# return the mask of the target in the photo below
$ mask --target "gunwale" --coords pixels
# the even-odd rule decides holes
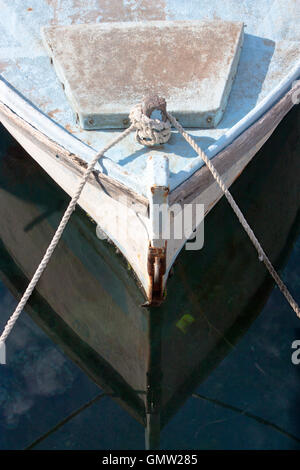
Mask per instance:
[[[255,153],[259,150],[256,146],[263,137],[276,128],[284,117],[294,105],[292,97],[300,93],[300,83],[296,81],[293,87],[271,108],[241,134],[230,144],[213,157],[214,165],[222,176],[243,154],[255,149]],[[52,154],[59,157],[59,163],[68,167],[78,175],[82,175],[87,163],[77,154],[69,151],[61,144],[54,140],[22,117],[7,104],[0,100],[0,113],[8,119],[12,125],[22,129],[32,137],[50,150]],[[88,182],[105,190],[110,197],[117,198],[122,202],[122,196],[127,196],[124,198],[125,203],[129,203],[130,207],[145,215],[148,213],[148,199],[111,176],[96,169]],[[182,204],[191,202],[214,182],[207,168],[203,166],[177,187],[170,190],[169,197],[170,204]],[[209,210],[215,205],[213,203]]]

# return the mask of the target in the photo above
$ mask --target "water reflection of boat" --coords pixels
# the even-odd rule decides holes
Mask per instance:
[[[80,209],[76,211],[53,258],[27,308],[32,317],[96,383],[116,396],[116,400],[137,420],[146,428],[147,447],[157,447],[161,429],[195,388],[222,359],[260,311],[269,294],[272,284],[249,241],[234,218],[225,202],[221,201],[206,219],[204,248],[198,252],[183,251],[178,259],[168,287],[168,298],[162,306],[154,309],[142,307],[143,296],[136,284],[133,273],[112,245],[97,238],[94,225]],[[19,297],[40,260],[67,202],[66,196],[2,129],[1,138],[0,203],[1,275],[7,286]],[[289,237],[294,236],[299,208],[299,150],[299,110],[294,109],[285,120],[279,129],[251,163],[246,172],[235,184],[234,193],[274,262],[280,263],[286,255]]]

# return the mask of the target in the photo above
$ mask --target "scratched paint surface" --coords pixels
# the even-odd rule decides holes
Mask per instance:
[[[246,24],[244,44],[236,77],[224,117],[216,129],[193,129],[192,134],[202,148],[206,149],[242,118],[276,86],[299,60],[300,22],[300,6],[298,0],[246,0],[239,2],[228,0],[221,2],[214,0],[204,0],[200,3],[195,0],[162,0],[154,2],[127,0],[91,0],[83,2],[79,0],[8,0],[0,0],[0,72],[4,78],[23,94],[31,102],[68,131],[95,149],[100,149],[111,137],[111,131],[83,131],[77,126],[73,113],[42,44],[40,30],[42,26],[57,24],[64,25],[113,21],[133,21],[191,19],[219,19],[237,21],[242,21]],[[146,149],[137,144],[132,134],[115,148],[108,151],[107,156],[121,165],[130,173],[146,180],[146,160],[149,152],[154,155],[163,149],[153,150]],[[164,146],[163,151],[169,156],[171,178],[185,173],[197,156],[182,139],[173,133],[170,142]]]
[[[166,99],[169,111],[175,115],[185,127],[214,127],[221,119],[236,71],[243,38],[243,24],[239,22],[204,21],[198,22],[165,22],[151,21],[142,23],[134,22],[123,22],[83,25],[51,26],[43,30],[44,43],[72,107],[79,117],[81,126],[85,129],[121,128],[128,126],[128,111],[134,102],[139,102],[146,96],[158,93]],[[82,80],[77,80],[80,75]]]

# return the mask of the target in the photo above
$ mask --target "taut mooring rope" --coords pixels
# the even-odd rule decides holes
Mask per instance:
[[[8,321],[0,337],[0,345],[4,344],[32,293],[36,285],[50,260],[51,257],[58,243],[69,220],[75,208],[86,183],[94,168],[99,159],[102,158],[107,151],[127,136],[134,128],[132,124],[131,126],[121,133],[99,152],[94,157],[88,165],[79,184],[77,189],[70,202],[56,231],[48,248],[33,277],[28,286],[14,312]]]
[[[259,260],[264,262],[266,267],[281,291],[298,317],[300,318],[300,310],[299,306],[292,296],[288,289],[277,273],[268,257],[256,237],[241,211],[218,172],[203,150],[198,146],[194,140],[183,128],[171,114],[167,113],[168,119],[189,144],[197,153],[201,157],[212,174],[215,180],[224,194],[243,227],[257,251],[259,256]]]

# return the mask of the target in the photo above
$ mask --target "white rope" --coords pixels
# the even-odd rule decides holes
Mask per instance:
[[[294,299],[286,286],[277,273],[256,237],[234,199],[226,186],[224,182],[212,163],[203,151],[196,143],[193,139],[183,128],[171,114],[167,113],[168,118],[173,125],[189,144],[203,160],[209,169],[217,183],[223,192],[233,210],[257,251],[259,256],[259,260],[264,262],[266,267],[281,291],[298,317],[300,318],[300,310],[299,306]]]
[[[183,128],[172,115],[166,112],[168,120],[164,122],[154,119],[149,118],[143,113],[141,105],[137,105],[132,110],[130,114],[131,126],[120,134],[99,152],[94,157],[87,167],[75,193],[70,202],[46,252],[35,273],[14,312],[8,321],[0,337],[0,348],[4,344],[26,304],[48,263],[75,208],[86,183],[98,160],[104,156],[105,152],[115,145],[129,134],[133,129],[137,129],[137,140],[146,145],[151,145],[159,143],[164,143],[169,140],[171,129],[170,122],[203,160],[209,169],[230,204],[257,251],[259,255],[259,259],[263,261],[271,275],[295,312],[300,319],[300,308],[275,270],[260,244],[228,189],[217,171],[207,156],[188,133]]]
[[[143,104],[139,104],[134,106],[130,112],[129,117],[131,122],[134,126],[136,130],[136,141],[142,145],[149,146],[160,145],[166,143],[169,139],[171,135],[171,125],[169,121],[161,121],[160,119],[148,117],[143,111]]]
[[[4,344],[15,324],[26,304],[41,276],[50,260],[51,257],[58,243],[69,220],[75,208],[86,183],[94,168],[99,159],[103,157],[106,151],[107,151],[123,139],[134,129],[132,125],[115,138],[99,152],[94,157],[86,169],[76,191],[71,200],[56,231],[48,248],[34,275],[20,301],[7,323],[0,337],[0,348],[2,344]]]

